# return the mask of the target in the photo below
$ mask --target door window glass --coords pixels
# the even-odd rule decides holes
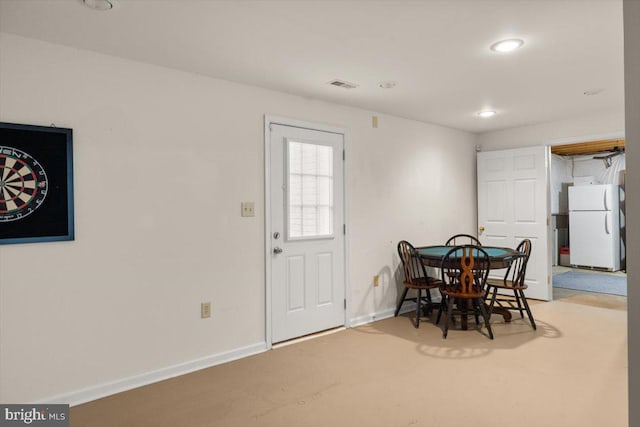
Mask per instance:
[[[289,239],[296,239],[333,237],[333,147],[305,142],[287,141],[287,235]]]

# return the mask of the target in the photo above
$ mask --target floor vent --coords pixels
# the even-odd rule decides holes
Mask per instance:
[[[347,89],[352,89],[357,87],[358,85],[341,80],[336,79],[331,81],[328,84],[335,86],[340,87]]]

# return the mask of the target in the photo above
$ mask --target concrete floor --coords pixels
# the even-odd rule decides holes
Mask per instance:
[[[580,304],[618,310],[627,310],[627,297],[623,296],[591,292],[585,292],[562,288],[553,287],[553,299]],[[560,274],[569,271],[591,274],[608,275],[626,277],[626,271],[608,272],[594,270],[573,268],[561,266],[553,266],[553,274]]]
[[[626,271],[622,270],[613,272],[594,269],[584,268],[576,268],[557,265],[552,267],[552,274],[558,274],[570,271],[578,272],[582,273],[599,274],[611,275],[616,276],[626,277]]]

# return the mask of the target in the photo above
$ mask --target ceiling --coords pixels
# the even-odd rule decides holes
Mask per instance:
[[[89,9],[79,0],[0,0],[0,31],[66,45],[317,99],[442,125],[477,133],[604,112],[624,112],[622,0],[531,0],[357,1],[299,1],[118,0],[117,8],[107,13]],[[509,54],[497,54],[488,48],[493,42],[514,36],[525,41],[523,48]],[[358,85],[356,89],[346,89],[326,84],[336,77]],[[499,114],[486,120],[476,115],[482,109],[493,109]],[[384,80],[398,83],[392,90],[378,87]],[[584,91],[601,90],[598,95],[586,96]]]

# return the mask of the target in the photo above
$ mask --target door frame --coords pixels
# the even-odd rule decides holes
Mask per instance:
[[[562,145],[579,143],[593,141],[612,139],[626,139],[625,131],[619,131],[615,132],[612,132],[600,134],[594,134],[550,139],[543,143],[547,148],[548,152],[548,165],[547,169],[548,179],[548,183],[547,188],[549,201],[548,202],[549,220],[551,223],[551,203],[550,199],[551,195],[551,147],[557,145]],[[552,259],[553,246],[551,229],[551,225],[549,225],[548,236],[548,243],[550,255],[548,261],[548,268],[550,275],[551,296],[553,297],[553,257]]]
[[[271,184],[271,136],[270,129],[271,125],[280,125],[339,134],[343,136],[343,146],[345,157],[342,163],[343,171],[343,209],[345,229],[344,238],[344,287],[345,295],[344,326],[349,326],[348,315],[350,304],[350,298],[348,282],[349,267],[348,258],[348,225],[347,184],[347,174],[346,159],[348,134],[347,129],[336,126],[311,122],[279,116],[264,114],[264,136],[265,182],[265,200],[265,211],[264,215],[265,221],[265,337],[267,350],[272,348],[272,283],[271,279],[272,267],[271,262],[272,258],[271,253]]]

